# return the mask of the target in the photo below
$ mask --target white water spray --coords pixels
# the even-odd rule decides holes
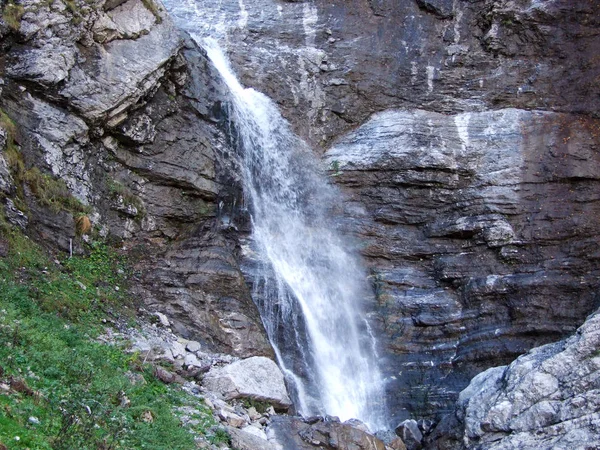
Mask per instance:
[[[260,286],[271,291],[263,295],[262,314],[266,327],[289,381],[294,384],[300,412],[305,415],[324,413],[339,416],[342,420],[358,418],[376,429],[383,426],[383,390],[368,326],[360,319],[362,301],[368,294],[365,275],[353,255],[349,254],[331,219],[331,213],[339,196],[319,172],[314,156],[305,143],[294,134],[271,100],[253,89],[242,88],[215,40],[204,40],[203,46],[231,91],[230,119],[234,127],[243,162],[245,188],[252,208],[253,238],[272,267],[265,279],[275,279]],[[288,367],[278,345],[277,330],[271,325],[305,327],[309,355],[304,354],[299,358],[313,367],[303,367],[304,377],[297,376],[293,368]],[[295,323],[296,305],[301,309],[302,324]],[[311,381],[315,383],[318,393],[309,394]]]
[[[362,302],[371,295],[366,280],[366,276],[355,256],[345,250],[348,246],[337,231],[332,213],[342,195],[327,183],[310,148],[292,132],[272,101],[258,91],[244,88],[236,78],[217,42],[206,36],[227,39],[227,27],[241,25],[230,21],[238,17],[248,18],[248,13],[240,2],[231,1],[223,8],[230,11],[227,17],[221,17],[220,9],[194,0],[166,1],[166,6],[182,27],[191,33],[205,50],[230,90],[231,98],[229,109],[232,139],[239,150],[246,198],[251,210],[253,243],[262,262],[255,272],[253,296],[298,410],[303,415],[327,414],[339,416],[341,420],[356,418],[368,424],[372,431],[385,428],[385,405],[381,375],[378,369],[373,336],[364,317]]]

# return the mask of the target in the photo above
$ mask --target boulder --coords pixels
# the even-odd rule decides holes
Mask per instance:
[[[238,361],[223,367],[213,367],[205,376],[203,380],[204,387],[223,396],[225,400],[240,398],[247,398],[269,403],[279,410],[287,410],[292,404],[287,392],[283,375],[276,363],[265,357],[253,357]]]
[[[385,450],[385,444],[378,438],[350,424],[337,421],[330,418],[315,418],[305,420],[297,417],[281,416],[272,417],[272,422],[266,431],[270,441],[275,442],[283,449],[306,450],[320,449],[325,450],[335,450],[347,449],[358,450]]]
[[[227,430],[231,438],[231,443],[233,447],[239,450],[275,450],[275,448],[265,439],[257,435],[254,431],[249,432],[247,429],[253,427],[247,427],[243,429],[240,429],[232,427],[228,427]]]
[[[403,442],[408,450],[418,450],[422,448],[422,444],[423,436],[418,426],[417,420],[409,419],[404,421],[397,426],[395,430],[396,434],[400,437]]]
[[[550,450],[560,448],[600,448],[600,436],[597,431],[600,424],[600,391],[597,381],[600,377],[600,311],[590,316],[574,335],[565,340],[533,349],[507,366],[491,368],[476,376],[465,390],[461,392],[454,414],[446,418],[434,431],[428,449],[442,449],[485,448],[490,450],[513,449]]]

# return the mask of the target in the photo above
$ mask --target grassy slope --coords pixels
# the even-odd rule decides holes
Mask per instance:
[[[60,264],[50,260],[42,250],[20,233],[4,228],[1,232],[9,247],[8,254],[0,260],[0,385],[0,428],[0,447],[39,449],[190,449],[195,447],[193,435],[182,426],[174,411],[177,405],[192,405],[199,410],[195,432],[211,440],[218,439],[222,433],[211,434],[216,425],[209,411],[199,405],[196,399],[175,388],[165,386],[153,377],[151,366],[142,364],[136,355],[127,354],[117,347],[98,343],[93,340],[102,332],[102,319],[109,315],[123,314],[127,300],[124,287],[128,271],[116,252],[100,244],[93,246],[89,256],[66,259]]]

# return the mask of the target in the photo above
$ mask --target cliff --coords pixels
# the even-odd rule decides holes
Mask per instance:
[[[481,422],[489,411],[469,412],[478,395],[460,394],[474,376],[494,366],[505,366],[527,350],[571,336],[600,304],[600,151],[600,66],[597,60],[600,37],[597,0],[485,0],[343,1],[209,0],[195,6],[200,14],[226,44],[229,56],[242,81],[272,97],[295,129],[322,157],[322,167],[343,192],[341,226],[355,238],[369,271],[374,294],[369,310],[379,342],[392,422],[414,416],[438,419],[455,410],[472,447],[488,441],[485,432],[512,444],[510,432],[533,433],[537,426],[488,425],[473,428],[469,413]],[[138,261],[132,292],[147,308],[168,314],[176,332],[214,350],[242,356],[273,355],[241,267],[249,265],[241,246],[250,229],[230,138],[225,135],[227,93],[203,51],[177,29],[163,6],[150,0],[38,1],[3,2],[0,26],[0,188],[6,220],[52,250],[81,253],[89,236],[115,242]],[[176,1],[165,2],[175,21],[192,31],[193,19]],[[497,395],[499,379],[509,379],[512,366],[483,373]],[[552,405],[555,423],[569,420]],[[497,411],[487,396],[482,403]]]

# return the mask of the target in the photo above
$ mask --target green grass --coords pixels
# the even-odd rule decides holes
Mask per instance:
[[[5,23],[14,31],[19,31],[22,17],[25,11],[23,6],[18,4],[11,0],[5,6],[2,12],[2,18]]]
[[[0,443],[11,449],[191,449],[195,447],[193,435],[181,423],[174,411],[177,406],[192,405],[200,412],[202,426],[195,430],[209,439],[218,433],[215,422],[209,411],[198,406],[196,399],[175,388],[164,385],[153,376],[152,367],[142,363],[137,354],[126,354],[119,346],[102,344],[93,340],[103,331],[101,319],[122,314],[128,301],[125,294],[127,265],[113,249],[101,244],[92,245],[89,256],[64,259],[60,265],[48,258],[44,251],[19,232],[5,227],[1,235],[9,242],[8,256],[0,259],[0,384],[9,384],[17,380],[24,382],[25,389],[0,390]],[[132,381],[131,373],[138,373],[138,382]]]

